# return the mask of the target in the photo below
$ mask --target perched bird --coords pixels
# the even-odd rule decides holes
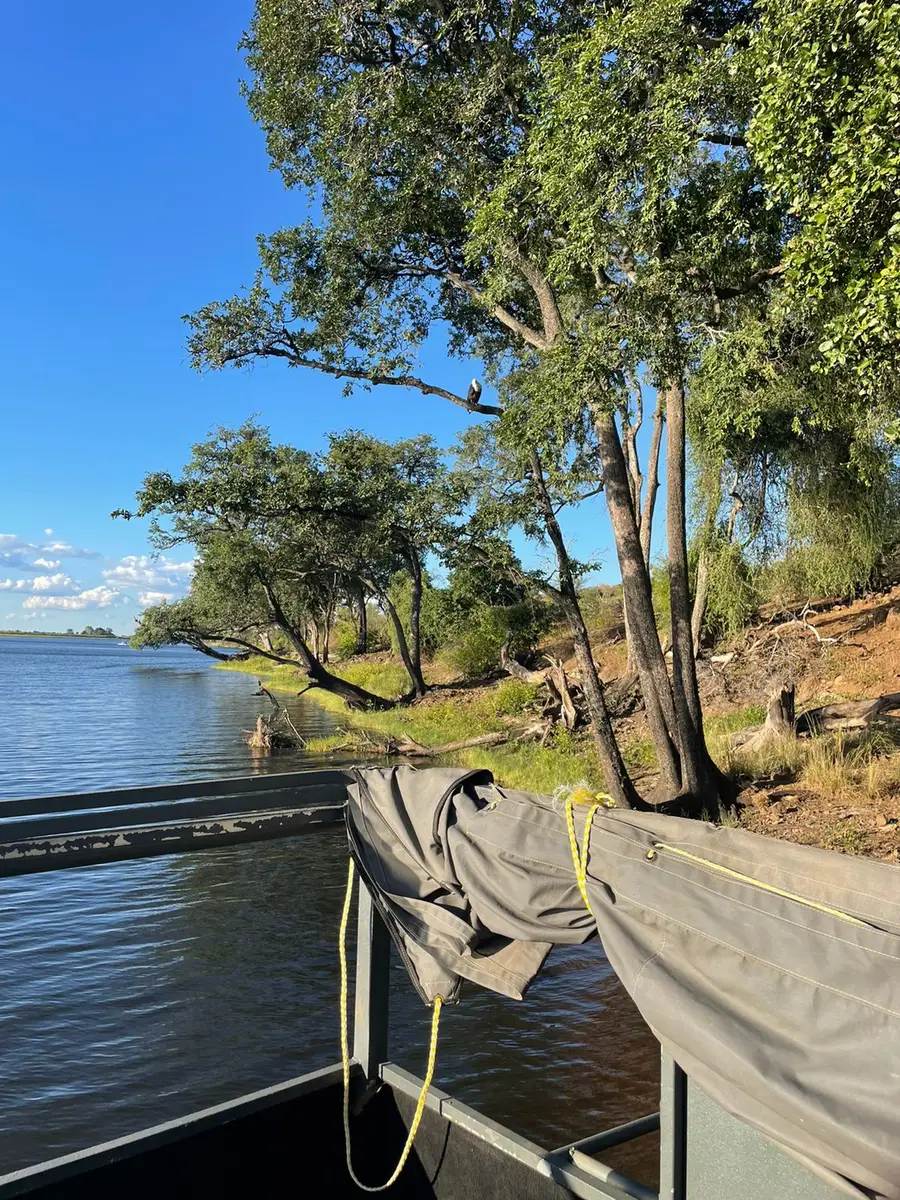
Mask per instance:
[[[482,386],[478,380],[473,378],[469,386],[467,396],[467,400],[470,405],[474,405],[478,403],[482,393]]]

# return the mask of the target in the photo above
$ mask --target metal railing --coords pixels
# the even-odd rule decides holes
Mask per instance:
[[[0,801],[0,878],[315,833],[341,822],[349,775],[340,771],[313,771]],[[684,1099],[677,1066],[663,1064],[671,1083],[667,1094],[664,1078],[663,1111],[552,1150],[545,1150],[433,1087],[426,1105],[447,1120],[555,1181],[585,1200],[685,1200],[684,1141]],[[358,910],[353,1059],[368,1088],[380,1081],[405,1094],[417,1096],[423,1081],[388,1061],[390,937],[365,888],[361,886]],[[658,1193],[589,1156],[596,1151],[616,1146],[660,1129],[662,1185]],[[11,1194],[0,1178],[0,1196]],[[44,1164],[51,1173],[56,1164]]]

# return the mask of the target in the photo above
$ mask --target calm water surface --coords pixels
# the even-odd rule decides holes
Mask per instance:
[[[346,872],[346,842],[337,830],[319,836],[0,881],[0,1174],[90,1145],[337,1061],[337,925]],[[209,661],[186,649],[136,652],[108,640],[0,638],[0,801],[59,792],[320,767],[323,763],[298,752],[255,760],[241,738],[266,706],[247,675],[211,669]],[[549,1147],[655,1109],[658,1048],[595,946],[556,951],[523,1004],[471,990],[443,1019],[436,1082],[464,1100]],[[429,1016],[395,964],[392,1001],[392,1058],[416,1072],[422,1071]],[[313,704],[298,699],[291,706],[292,719],[303,733],[328,733],[332,718]],[[653,1183],[653,1148],[645,1141],[609,1160]]]

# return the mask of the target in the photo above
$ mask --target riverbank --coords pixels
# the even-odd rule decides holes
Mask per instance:
[[[526,723],[537,690],[535,686],[512,678],[482,685],[445,682],[426,668],[425,675],[434,690],[414,705],[381,712],[353,712],[337,697],[321,689],[313,689],[305,695],[338,718],[341,728],[331,737],[313,739],[308,746],[309,752],[318,756],[346,748],[361,733],[361,753],[365,753],[364,734],[416,741],[430,748],[491,733],[509,732],[511,739],[507,744],[461,750],[452,755],[454,764],[491,770],[498,781],[510,787],[550,794],[559,785],[584,781],[596,790],[602,787],[602,777],[588,736],[558,730],[543,744],[511,740]],[[364,661],[333,665],[331,669],[353,683],[392,699],[402,695],[409,685],[404,671],[390,662]],[[217,664],[215,669],[244,672],[259,679],[273,692],[296,695],[303,680],[298,671],[288,666],[276,667],[260,656],[242,662]]]
[[[762,721],[771,684],[771,650],[760,635],[747,646],[737,643],[716,662],[706,658],[699,666],[706,714],[705,726],[711,754],[738,787],[738,803],[733,811],[709,815],[777,838],[900,862],[900,723],[889,718],[871,728],[807,738],[777,739],[756,752],[733,749],[732,734]],[[510,677],[473,683],[453,677],[439,664],[430,664],[425,671],[431,689],[423,701],[385,712],[350,712],[340,699],[320,689],[309,690],[307,697],[334,715],[341,727],[333,737],[313,740],[308,751],[317,755],[350,750],[371,761],[387,738],[433,747],[502,731],[509,735],[506,744],[459,749],[447,760],[459,765],[489,769],[506,786],[547,794],[558,787],[584,783],[594,792],[604,786],[589,734],[555,728],[543,743],[521,735],[536,723],[536,686]],[[777,632],[779,654],[787,657],[803,707],[895,690],[900,682],[900,657],[895,650],[900,607],[900,588],[894,596],[848,605]],[[331,669],[368,690],[393,699],[405,693],[409,683],[402,668],[383,654],[331,664]],[[655,783],[655,759],[642,714],[616,721],[619,744],[640,791],[649,796]],[[262,656],[219,668],[254,675],[274,691],[296,695],[306,680],[293,666],[274,667]],[[553,645],[553,656],[566,660],[572,651],[561,636]],[[610,662],[603,673],[608,680],[620,672],[620,663]],[[764,645],[766,671],[759,670],[759,644]]]

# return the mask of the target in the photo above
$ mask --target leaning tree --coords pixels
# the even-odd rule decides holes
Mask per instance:
[[[146,477],[134,514],[121,510],[118,516],[152,516],[151,539],[159,550],[190,542],[198,551],[198,566],[189,597],[180,602],[148,608],[135,635],[135,644],[149,646],[181,641],[216,658],[225,657],[215,642],[301,668],[312,685],[334,692],[354,706],[390,707],[392,703],[327,671],[321,646],[311,645],[307,630],[333,598],[336,580],[364,587],[390,610],[410,682],[410,697],[424,692],[420,663],[412,653],[388,591],[398,571],[408,568],[413,553],[417,563],[453,535],[452,509],[461,507],[464,495],[457,481],[449,479],[430,438],[389,445],[355,434],[333,436],[327,455],[315,455],[271,442],[266,430],[250,421],[236,431],[221,429],[195,449],[180,479],[158,472]]]

